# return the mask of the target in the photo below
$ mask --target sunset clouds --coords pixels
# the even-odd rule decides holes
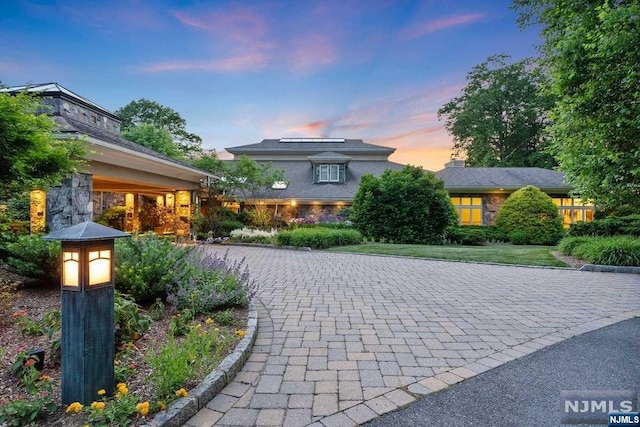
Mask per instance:
[[[492,54],[508,53],[516,60],[535,54],[536,29],[518,30],[510,0],[461,0],[451,1],[421,0],[312,0],[298,1],[218,0],[214,1],[124,0],[108,2],[97,0],[68,0],[61,2],[27,0],[4,3],[0,23],[0,80],[4,85],[55,82],[113,111],[136,99],[147,98],[173,108],[185,118],[188,130],[202,136],[204,148],[217,150],[224,158],[224,147],[255,143],[265,138],[298,137],[362,138],[367,142],[396,148],[392,161],[421,165],[431,170],[442,169],[454,144],[436,115],[440,107],[461,93],[467,72]]]

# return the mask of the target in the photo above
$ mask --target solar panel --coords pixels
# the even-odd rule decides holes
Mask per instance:
[[[321,142],[337,142],[344,143],[346,139],[342,138],[281,138],[278,142],[285,143],[294,143],[298,142],[307,143],[312,142],[310,143]]]

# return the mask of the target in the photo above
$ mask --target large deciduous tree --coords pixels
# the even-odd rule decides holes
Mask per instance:
[[[144,123],[152,125],[158,128],[162,129],[170,134],[177,149],[182,153],[184,157],[192,157],[202,152],[202,139],[197,135],[186,131],[186,120],[176,111],[169,107],[164,106],[156,102],[142,98],[136,101],[132,101],[128,104],[114,112],[121,118],[121,129],[124,131],[130,131],[134,128]]]
[[[53,133],[56,125],[53,119],[45,114],[39,114],[43,107],[39,100],[25,94],[12,95],[0,93],[0,197],[8,197],[35,187],[45,188],[51,185],[59,184],[62,178],[74,171],[81,161],[84,151],[82,144],[77,140],[58,140]]]
[[[494,55],[472,69],[467,76],[467,85],[463,90],[463,94],[444,105],[438,112],[439,117],[446,119],[446,128],[454,139],[454,156],[465,155],[469,166],[533,166],[549,168],[553,167],[554,161],[550,155],[544,152],[546,142],[543,131],[547,123],[547,114],[553,104],[553,98],[540,90],[545,81],[545,75],[530,59],[507,64],[508,55]]]
[[[184,153],[174,143],[173,139],[169,133],[165,130],[148,123],[141,123],[140,125],[128,128],[121,132],[122,137],[133,142],[151,149],[166,156],[176,159],[184,159]]]
[[[552,123],[550,130],[553,151],[558,159],[560,169],[564,171],[577,192],[584,198],[591,198],[601,207],[612,208],[623,205],[640,208],[640,3],[636,0],[514,0],[514,9],[520,11],[519,23],[523,26],[540,23],[544,42],[541,47],[542,59],[552,78],[550,90],[559,100],[551,115]]]
[[[355,226],[365,237],[377,240],[383,239],[389,242],[415,244],[439,244],[443,242],[446,228],[456,223],[456,214],[442,181],[419,167],[407,166],[399,171],[387,170],[378,178],[370,174],[363,175],[360,185],[353,202],[351,218]]]

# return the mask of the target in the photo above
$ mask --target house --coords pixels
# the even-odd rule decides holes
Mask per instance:
[[[120,118],[93,102],[55,83],[9,87],[0,90],[9,93],[29,92],[42,98],[42,103],[51,106],[49,113],[57,123],[57,138],[79,138],[85,143],[87,151],[85,164],[79,173],[64,181],[60,187],[51,188],[46,193],[39,189],[32,189],[31,196],[32,231],[43,229],[45,224],[52,231],[92,219],[104,209],[117,205],[126,206],[125,231],[141,231],[139,213],[156,209],[172,220],[159,223],[158,232],[174,232],[179,235],[188,235],[190,230],[191,205],[197,202],[197,194],[202,184],[216,178],[210,174],[162,155],[125,139],[120,136]]]
[[[351,204],[358,189],[362,175],[369,173],[379,177],[387,169],[399,170],[405,166],[388,160],[395,149],[366,143],[359,139],[327,138],[283,138],[279,139],[266,139],[258,143],[225,149],[235,156],[245,155],[259,163],[270,162],[273,168],[284,170],[286,182],[275,184],[272,192],[260,200],[270,206],[279,206],[278,212],[285,221],[292,218],[317,217],[322,214],[337,214],[343,207]]]
[[[595,208],[592,203],[583,202],[580,198],[569,197],[572,187],[566,182],[564,174],[553,170],[531,167],[465,167],[464,160],[452,160],[446,164],[443,170],[435,172],[436,176],[444,181],[445,186],[457,211],[460,224],[465,225],[493,225],[499,209],[510,194],[519,189],[528,185],[533,185],[549,195],[558,207],[565,226],[580,221],[592,221]]]
[[[245,155],[259,162],[270,162],[273,167],[284,170],[286,182],[276,184],[271,196],[262,198],[262,202],[272,207],[278,206],[283,219],[317,217],[321,214],[333,214],[352,203],[359,186],[361,176],[368,173],[379,177],[386,169],[399,170],[405,166],[388,160],[395,149],[366,143],[360,139],[320,138],[282,138],[264,140],[260,143],[227,148],[234,156]],[[533,185],[550,195],[559,208],[565,227],[575,222],[593,220],[594,206],[579,199],[570,197],[571,186],[567,183],[563,174],[552,170],[526,167],[489,168],[465,167],[464,160],[453,160],[434,174],[443,180],[462,225],[493,225],[499,209],[510,194],[526,185]]]

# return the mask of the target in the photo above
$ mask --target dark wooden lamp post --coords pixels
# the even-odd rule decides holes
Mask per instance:
[[[61,341],[62,377],[62,402],[64,406],[76,401],[86,405],[98,399],[97,390],[104,389],[110,396],[114,387],[114,353],[115,349],[114,322],[114,290],[113,275],[114,239],[131,235],[88,221],[48,234],[42,238],[46,240],[58,240],[62,242],[62,283],[61,310],[62,320]]]

